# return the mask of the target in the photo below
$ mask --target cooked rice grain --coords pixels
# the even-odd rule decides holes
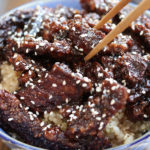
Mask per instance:
[[[112,142],[113,146],[113,147],[124,144],[130,143],[136,139],[137,138],[143,135],[146,131],[150,130],[150,121],[148,121],[138,122],[134,123],[128,120],[124,113],[124,111],[120,111],[113,117],[107,125],[105,131],[106,134]],[[1,66],[0,65],[2,80],[0,84],[0,89],[4,89],[10,92],[12,92],[18,89],[19,87],[18,80],[18,74],[20,73],[15,72],[13,66],[7,63],[8,62],[3,62]],[[45,122],[49,123],[53,123],[60,127],[63,130],[65,130],[67,126],[67,125],[63,120],[62,116],[60,114],[53,112],[52,112],[48,114],[46,113],[44,116]]]

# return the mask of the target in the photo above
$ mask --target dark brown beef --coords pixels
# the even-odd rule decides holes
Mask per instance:
[[[127,97],[128,99],[128,94],[126,89],[111,78],[106,78],[100,85],[99,90],[97,90],[97,94],[93,97],[94,96],[90,96],[88,102],[84,105],[76,106],[73,108],[67,108],[63,111],[63,115],[68,116],[68,126],[66,132],[67,136],[76,140],[80,142],[86,138],[97,136],[100,138],[104,137],[103,136],[103,130],[110,119],[116,112],[122,108],[123,108],[126,103]]]
[[[141,39],[139,40],[143,42],[140,43],[145,46],[148,50],[150,47],[150,21],[149,17],[145,14],[141,15],[140,18],[139,16],[137,20],[133,22],[130,28],[130,31],[133,35],[134,33],[136,37],[137,36]],[[126,15],[129,14],[130,11],[132,11],[132,7],[130,8],[131,7],[127,7],[123,9],[119,14],[119,18],[121,21],[124,17],[125,18]]]
[[[117,59],[115,69],[114,67],[115,77],[118,81],[122,82],[122,80],[125,80],[126,83],[129,88],[131,88],[135,87],[137,83],[142,81],[146,71],[148,65],[147,64],[146,60],[139,55],[137,54],[135,55],[128,53],[126,54],[121,57]]]
[[[29,9],[28,10],[24,10],[18,11],[20,10],[15,11],[12,15],[11,13],[10,16],[6,16],[1,19],[0,24],[0,49],[1,49],[6,46],[4,45],[7,43],[7,39],[14,34],[18,34],[16,33],[19,32],[21,28],[23,28],[25,23],[30,19],[33,13],[33,10]]]
[[[84,93],[89,93],[92,87],[91,81],[87,78],[82,77],[80,74],[74,73],[65,65],[64,64],[56,63],[50,72],[45,71],[42,76],[35,81],[28,81],[25,88],[23,88],[17,92],[17,96],[21,99],[22,98],[24,103],[31,108],[36,111],[37,110],[41,112],[46,111],[44,110],[51,111],[49,110],[54,109],[59,105],[66,104],[70,102],[73,103],[78,103],[82,101],[82,97]]]
[[[96,12],[101,15],[104,15],[105,14],[112,9],[115,4],[116,4],[114,0],[110,1],[111,0],[80,0],[82,6],[86,11],[91,12]]]
[[[97,30],[90,27],[89,26],[85,20],[84,18],[83,20],[81,16],[78,16],[73,19],[75,20],[71,20],[69,23],[69,37],[71,40],[76,51],[78,51],[82,53],[82,54],[86,54],[96,46],[103,37],[104,39],[105,34],[100,31],[97,31]]]
[[[86,21],[87,23],[88,21],[89,26],[93,28],[99,21],[101,18],[97,13],[87,13],[87,15],[86,13],[84,17]]]
[[[39,120],[35,114],[26,110],[25,109],[20,102],[14,95],[2,90],[0,92],[0,123],[3,128],[6,129],[12,130],[14,133],[14,131],[19,135],[21,136],[24,141],[32,145],[39,146],[37,147],[42,147],[48,149],[60,150],[65,149],[73,149],[78,146],[79,148],[79,145],[71,142],[66,138],[64,134],[59,128],[51,126],[53,127],[49,128],[44,125],[45,126],[41,126],[41,120]]]
[[[150,118],[150,78],[149,71],[150,57],[148,56],[146,56],[144,57],[147,64],[147,69],[146,67],[145,73],[141,82],[135,85],[137,86],[133,88],[132,87],[129,98],[129,102],[126,108],[126,113],[129,119],[133,121],[140,120],[149,120]],[[139,73],[142,74],[142,71]]]
[[[14,51],[18,53],[24,53],[24,55],[28,55],[29,54],[36,57],[37,56],[42,56],[46,55],[55,59],[60,60],[65,58],[69,59],[68,60],[72,58],[74,54],[73,54],[71,46],[66,40],[60,41],[56,41],[52,43],[47,42],[49,41],[43,40],[37,40],[30,38],[26,38],[23,43],[22,41],[21,43],[18,41],[9,40],[10,42],[7,48],[8,49],[12,49],[14,46]],[[77,58],[77,55],[76,56]]]
[[[99,82],[100,82],[106,78],[110,78],[112,76],[107,72],[105,71],[101,65],[97,62],[92,62],[94,63],[89,62],[85,63],[86,62],[80,62],[78,63],[79,62],[75,63],[74,62],[73,67],[75,72],[79,72],[80,73],[84,76],[86,76],[92,80],[93,84]]]

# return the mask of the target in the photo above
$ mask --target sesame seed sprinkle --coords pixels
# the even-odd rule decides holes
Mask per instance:
[[[13,118],[9,118],[8,121],[10,122],[14,120]]]
[[[51,95],[50,94],[49,99],[52,99],[54,97]]]
[[[66,81],[64,80],[62,84],[63,85],[65,86],[66,85]]]
[[[83,87],[87,87],[87,83],[83,83],[82,86]]]
[[[34,105],[35,105],[35,102],[33,101],[29,101]]]
[[[43,127],[45,123],[44,122],[43,120],[40,124],[41,127]]]
[[[57,87],[57,84],[53,83],[52,86],[53,87]]]

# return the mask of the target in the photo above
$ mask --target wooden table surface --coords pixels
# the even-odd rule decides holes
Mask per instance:
[[[3,143],[0,139],[0,150],[11,150],[4,144]]]

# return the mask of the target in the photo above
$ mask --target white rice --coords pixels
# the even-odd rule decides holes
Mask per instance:
[[[143,133],[149,130],[150,130],[150,121],[146,121],[138,122],[135,123],[128,120],[124,113],[124,111],[119,111],[110,121],[107,125],[105,131],[106,137],[107,135],[112,142],[113,146],[113,147],[124,144],[130,143],[140,136],[142,136]],[[8,62],[3,62],[1,66],[0,67],[1,72],[2,80],[0,84],[0,89],[4,89],[10,92],[12,92],[18,89],[19,87],[17,78],[18,78],[19,73],[15,72],[13,66],[7,63]],[[63,130],[65,130],[67,126],[66,122],[64,121],[63,120],[62,116],[56,112],[52,112],[50,113],[45,113],[44,117],[44,121],[50,123],[52,122],[58,126]]]

